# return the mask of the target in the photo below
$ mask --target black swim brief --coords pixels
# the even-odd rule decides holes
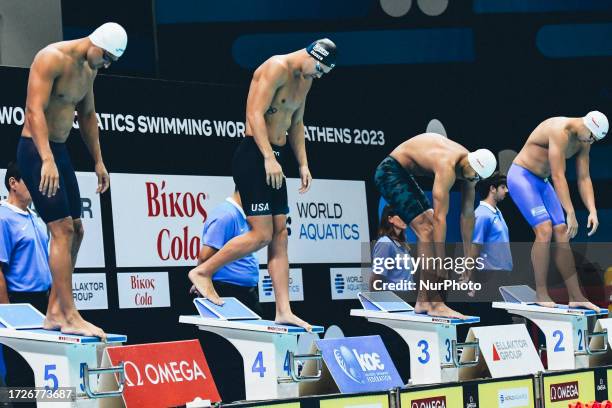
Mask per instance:
[[[379,165],[376,170],[374,180],[379,191],[383,197],[394,209],[403,221],[408,224],[419,215],[432,207],[430,202],[411,174],[398,162],[392,156],[387,156]]]
[[[29,191],[36,210],[46,224],[69,216],[75,219],[81,218],[81,200],[79,188],[75,172],[72,166],[66,145],[63,143],[49,142],[53,157],[59,173],[59,188],[55,196],[49,197],[40,192],[41,173],[42,161],[32,138],[21,136],[17,151],[17,162],[21,176]]]
[[[234,181],[239,191],[244,211],[247,216],[272,215],[288,214],[289,210],[286,183],[284,179],[280,189],[274,189],[266,183],[266,176],[263,157],[253,137],[247,135],[235,152],[232,165]],[[286,151],[285,146],[279,146],[272,144],[272,148],[279,164],[283,167]]]

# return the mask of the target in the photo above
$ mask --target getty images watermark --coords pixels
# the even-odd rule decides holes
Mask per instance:
[[[606,304],[610,302],[609,295],[603,288],[612,284],[612,242],[539,243],[523,242],[473,244],[453,243],[430,243],[423,245],[399,243],[379,240],[378,242],[363,242],[361,267],[363,282],[367,284],[370,290],[381,291],[394,291],[410,300],[421,291],[442,291],[445,300],[455,302],[488,302],[501,300],[500,286],[526,285],[536,289],[536,269],[546,267],[545,277],[550,295],[559,302],[566,302],[570,293],[578,293],[578,288],[568,286],[568,282],[579,284],[582,292],[588,295],[589,300]]]
[[[435,281],[421,278],[418,285],[413,278],[418,270],[432,271],[432,276],[438,276],[441,270],[446,276],[453,272],[460,275],[470,271],[482,271],[485,267],[485,259],[481,257],[432,257],[422,255],[415,257],[405,253],[392,256],[373,256],[371,266],[372,273],[389,278],[392,274],[396,279],[392,281],[386,281],[382,279],[372,279],[373,290],[407,291],[424,290],[480,291],[483,285],[479,282],[444,279]],[[396,245],[391,243],[385,245]]]

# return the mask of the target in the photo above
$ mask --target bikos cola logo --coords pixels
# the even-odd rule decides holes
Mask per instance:
[[[153,306],[153,295],[156,291],[156,278],[144,278],[137,275],[130,276],[130,287],[132,290],[145,291],[143,292],[136,292],[134,296],[134,305],[141,306]]]
[[[379,353],[360,353],[355,349],[351,350],[347,347],[343,345],[333,350],[334,358],[343,372],[353,381],[362,384],[366,384],[366,373],[379,370],[384,370],[384,364],[381,363]]]
[[[166,191],[166,181],[162,179],[161,183],[151,182],[145,182],[147,206],[147,217],[154,218],[179,218],[188,220],[197,216],[202,217],[202,224],[207,218],[206,204],[207,196],[204,192],[178,191]],[[201,246],[199,232],[195,233],[189,229],[189,225],[185,225],[180,232],[165,228],[159,231],[156,242],[156,252],[160,260],[196,260]]]

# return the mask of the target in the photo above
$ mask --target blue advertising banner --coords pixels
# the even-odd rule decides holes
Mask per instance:
[[[316,341],[317,346],[322,353],[324,361],[341,393],[351,393],[381,391],[404,385],[379,335],[321,340]]]

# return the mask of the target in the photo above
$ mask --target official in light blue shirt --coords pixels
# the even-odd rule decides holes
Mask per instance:
[[[473,236],[473,243],[478,244],[483,246],[480,252],[480,256],[484,259],[483,264],[485,270],[498,270],[511,271],[513,267],[512,258],[509,243],[509,231],[504,218],[499,208],[494,207],[485,201],[481,201],[475,212],[476,217]]]
[[[499,299],[499,287],[514,284],[520,284],[520,282],[514,282],[512,271],[513,265],[508,227],[497,204],[506,198],[508,191],[505,175],[495,172],[490,177],[479,182],[477,188],[482,199],[475,211],[475,223],[473,232],[471,257],[476,258],[481,257],[481,266],[469,272],[467,279],[482,285],[481,291],[467,292],[469,297],[464,304],[462,312],[471,315],[479,316],[481,325],[512,324],[511,316],[505,310],[492,308],[490,302]],[[480,265],[477,260],[476,265]]]
[[[44,224],[28,207],[31,203],[30,195],[24,183],[19,174],[17,167],[11,164],[7,170],[5,178],[5,185],[9,192],[7,200],[0,203],[0,300],[5,302],[14,295],[23,301],[26,294],[41,294],[40,297],[46,298],[46,293],[50,288],[52,280],[48,260],[48,248],[49,240],[47,230]],[[46,305],[42,313],[46,310]]]
[[[25,210],[7,201],[0,201],[0,257],[1,269],[5,279],[7,292],[44,292],[49,290],[51,283],[51,276],[48,261],[48,235],[44,223],[26,207]]]
[[[242,207],[239,193],[235,191],[233,195],[212,210],[204,224],[201,241],[202,245],[199,256],[199,263],[203,262],[213,255],[232,239],[248,232],[250,228]],[[259,278],[259,265],[254,253],[226,265],[219,269],[213,276],[217,293],[223,297],[236,297],[257,313],[261,311],[258,295],[257,286]]]
[[[29,303],[45,315],[47,308],[49,290],[52,282],[48,259],[48,246],[49,240],[46,226],[28,207],[31,203],[31,196],[15,164],[11,162],[8,166],[5,176],[5,186],[8,192],[7,200],[0,202],[0,303]],[[30,374],[24,367],[23,359],[11,350],[6,350],[0,357],[0,362],[3,354],[6,371],[6,385],[14,387],[32,385]]]
[[[511,271],[513,267],[508,227],[502,214],[497,205],[501,201],[505,198],[508,190],[506,185],[504,176],[494,174],[491,178],[483,181],[484,186],[488,187],[487,194],[475,210],[475,222],[472,241],[477,247],[480,247],[479,255],[483,260],[484,265],[483,270],[494,271]]]

